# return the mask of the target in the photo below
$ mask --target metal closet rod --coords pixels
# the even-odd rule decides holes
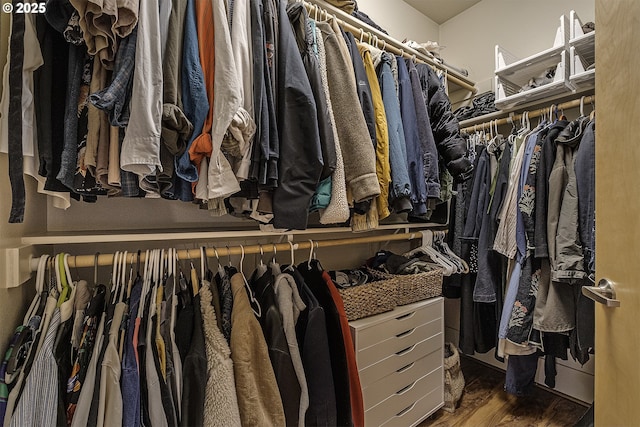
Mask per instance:
[[[407,241],[420,238],[424,235],[420,232],[392,234],[365,237],[322,240],[314,240],[286,243],[239,246],[241,245],[216,247],[215,245],[206,247],[206,255],[210,258],[216,257],[216,250],[218,257],[222,257],[242,254],[244,249],[244,255],[264,253],[277,252],[286,252],[292,250],[298,250],[311,249],[312,243],[314,247],[319,248],[394,241]],[[96,255],[69,255],[68,262],[70,268],[82,268],[95,267],[96,261]],[[193,260],[201,258],[199,247],[187,250],[177,250],[178,260]],[[97,257],[97,266],[109,266],[113,265],[115,254],[111,253],[104,254],[100,253]],[[30,265],[32,271],[37,271],[39,258],[32,258]],[[137,262],[136,252],[129,252],[127,256],[127,261]],[[144,250],[140,256],[140,262],[144,262],[146,258]]]
[[[343,29],[352,33],[357,38],[361,37],[369,43],[388,52],[418,61],[439,69],[445,72],[449,81],[456,84],[473,93],[477,93],[477,88],[453,74],[455,71],[434,61],[422,53],[412,48],[364,23],[359,26],[346,21],[336,16],[337,15],[350,16],[339,9],[335,8],[331,5],[317,0],[313,1],[300,0],[306,7],[311,17],[317,12],[318,16],[333,17]],[[331,8],[331,13],[327,10]],[[352,18],[355,22],[357,18]]]
[[[471,133],[477,130],[481,130],[486,127],[493,125],[494,126],[498,126],[511,123],[522,118],[525,113],[528,113],[528,118],[533,118],[548,115],[551,111],[551,109],[557,110],[561,110],[573,108],[589,103],[595,103],[595,95],[591,95],[563,103],[557,105],[553,104],[547,107],[514,115],[510,115],[507,117],[477,124],[461,129],[461,132]]]

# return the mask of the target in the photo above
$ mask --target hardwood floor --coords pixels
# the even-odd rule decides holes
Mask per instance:
[[[588,408],[572,401],[537,387],[531,397],[518,398],[503,391],[505,374],[501,371],[487,366],[467,357],[463,357],[461,362],[466,384],[459,406],[454,413],[447,412],[442,409],[418,426],[423,427],[440,427],[469,426],[478,427],[501,426],[524,426],[567,427],[574,426]]]

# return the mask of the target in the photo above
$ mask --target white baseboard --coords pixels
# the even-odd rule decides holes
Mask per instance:
[[[535,382],[544,388],[570,397],[586,404],[592,404],[594,396],[594,356],[592,355],[588,363],[583,366],[571,359],[565,361],[557,358],[556,367],[557,372],[556,379],[556,387],[553,389],[548,388],[544,383],[544,359],[540,358]],[[498,368],[502,370],[506,370],[506,364],[495,359],[493,350],[485,354],[477,353],[472,357],[478,360]],[[458,344],[459,331],[450,327],[445,327],[445,340],[452,343]]]

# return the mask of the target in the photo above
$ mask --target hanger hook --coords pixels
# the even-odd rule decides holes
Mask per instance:
[[[307,265],[310,269],[310,264],[313,258],[314,248],[314,241],[311,239],[309,239],[310,245],[310,250],[309,257]]]
[[[584,102],[586,97],[584,96],[583,95],[580,99],[580,108],[579,106],[580,112],[580,116],[584,116]]]
[[[382,39],[383,45],[382,49],[383,51],[386,50],[386,40],[384,39]]]
[[[295,265],[294,252],[294,244],[290,241],[288,241],[288,243],[290,246],[291,264],[292,266]]]
[[[218,252],[216,247],[214,246],[213,245],[213,249],[216,259],[217,257],[218,265],[220,262],[220,260]]]
[[[99,260],[100,252],[96,252],[94,256],[94,285],[97,285],[98,271]]]
[[[273,252],[274,252],[272,260],[272,263],[275,264],[276,262],[277,249],[277,245],[276,244],[272,244],[273,248]]]
[[[360,43],[363,43],[364,35],[364,31],[361,27],[359,30],[360,30]]]
[[[239,266],[240,272],[244,271],[243,270],[243,263],[245,256],[245,251],[243,245],[240,245],[241,253],[240,265]]]
[[[228,245],[225,245],[225,246],[227,250],[228,261],[228,265],[231,267],[232,263],[231,265],[231,259],[230,250]]]

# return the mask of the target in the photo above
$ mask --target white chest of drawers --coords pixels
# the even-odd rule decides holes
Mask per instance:
[[[444,301],[442,296],[399,307],[389,312],[350,322],[350,326],[354,344],[364,401],[366,426],[408,427],[416,425],[440,408],[444,402],[443,352],[444,340]]]

